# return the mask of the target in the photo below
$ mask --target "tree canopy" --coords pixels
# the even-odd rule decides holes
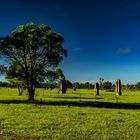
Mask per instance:
[[[108,81],[104,81],[102,84],[102,88],[108,90],[106,89],[111,89],[112,85],[112,83]]]
[[[50,72],[55,69],[67,54],[67,50],[62,47],[62,42],[63,44],[64,39],[61,35],[51,30],[51,28],[45,25],[38,25],[38,26],[32,23],[27,23],[29,24],[19,26],[19,27],[12,32],[9,36],[0,39],[0,56],[5,57],[7,58],[8,62],[8,68],[9,76],[16,77],[23,80],[26,84],[28,90],[29,100],[34,100],[35,86],[37,81],[47,79],[51,74],[53,77],[53,72]]]

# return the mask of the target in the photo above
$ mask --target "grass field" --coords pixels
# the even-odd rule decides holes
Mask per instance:
[[[0,88],[0,140],[20,140],[24,139],[31,140],[122,140],[120,139],[129,140],[140,140],[140,91],[128,92],[123,92],[123,95],[121,97],[117,97],[114,92],[110,92],[100,91],[100,96],[96,97],[93,96],[93,90],[79,90],[75,91],[69,90],[67,94],[57,94],[57,90],[53,90],[37,89],[36,93],[35,102],[31,103],[28,102],[26,92],[22,96],[18,96],[17,89]]]

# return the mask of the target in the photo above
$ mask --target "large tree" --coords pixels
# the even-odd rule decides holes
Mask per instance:
[[[67,51],[62,46],[62,44],[64,40],[62,36],[57,33],[52,31],[51,28],[45,25],[35,25],[32,23],[27,23],[29,24],[19,26],[19,27],[12,32],[9,36],[0,39],[0,55],[6,57],[8,61],[10,68],[12,65],[14,69],[16,67],[14,74],[18,77],[25,81],[27,87],[28,93],[28,99],[30,100],[34,100],[35,88],[36,82],[40,79],[44,79],[50,75],[48,74],[52,74],[50,71],[54,70],[59,64],[64,57],[65,56],[67,56]]]

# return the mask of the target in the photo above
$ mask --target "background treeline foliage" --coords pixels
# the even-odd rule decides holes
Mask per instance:
[[[76,82],[72,83],[71,81],[67,80],[66,79],[67,88],[71,88],[75,90],[78,89],[93,89],[94,87],[94,83],[85,82],[85,83]],[[36,87],[39,88],[44,88],[48,89],[48,88],[52,89],[55,88],[59,88],[60,84],[57,82],[45,82],[47,83],[41,82],[43,83],[37,83]],[[105,81],[100,84],[100,89],[108,91],[115,91],[115,84],[112,83],[108,81]],[[130,84],[122,85],[122,89],[125,90],[140,90],[140,82],[135,83],[137,84]],[[18,85],[16,83],[4,82],[1,81],[0,83],[0,87],[15,87],[15,89]]]

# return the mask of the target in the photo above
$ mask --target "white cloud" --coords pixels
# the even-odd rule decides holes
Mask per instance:
[[[117,53],[122,54],[128,54],[132,52],[131,48],[127,47],[123,48],[118,48]]]
[[[74,48],[73,51],[77,52],[82,50],[82,48]]]

